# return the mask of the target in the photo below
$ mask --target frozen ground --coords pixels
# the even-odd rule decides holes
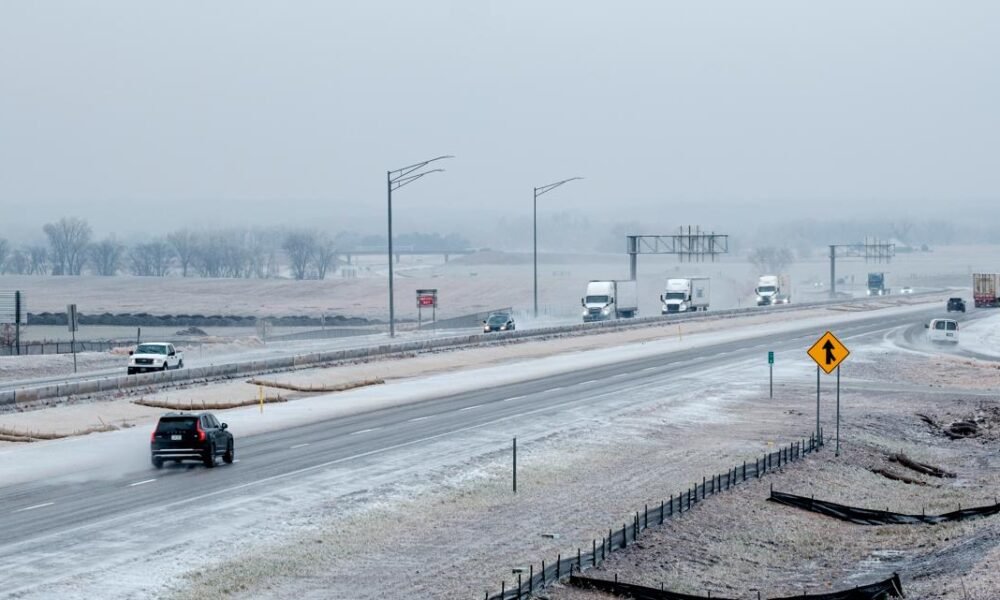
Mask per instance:
[[[334,277],[323,281],[201,279],[189,278],[0,276],[0,289],[24,290],[30,312],[63,312],[67,303],[77,303],[82,313],[225,314],[256,316],[307,315],[338,315],[385,319],[388,311],[384,265],[363,268],[357,278]],[[417,288],[439,288],[439,319],[507,306],[526,311],[532,300],[532,273],[530,260],[511,265],[472,264],[455,259],[447,264],[435,264],[429,259],[404,258],[397,272],[397,318],[417,320],[414,293]],[[896,289],[908,284],[914,287],[969,286],[971,271],[995,271],[995,247],[940,247],[929,253],[899,254],[890,265],[870,266],[859,260],[838,261],[838,276],[847,279],[841,290],[862,293],[867,270],[887,270],[890,286]],[[641,255],[638,267],[642,314],[654,314],[659,310],[658,297],[668,276],[700,275],[712,277],[712,305],[716,310],[748,305],[759,271],[740,257],[726,256],[716,263],[680,263],[672,257]],[[540,303],[544,313],[561,318],[579,318],[579,300],[589,279],[627,278],[627,256],[623,255],[593,255],[565,261],[549,254],[540,254],[539,277]],[[790,267],[795,301],[823,296],[828,284],[829,264],[818,251],[815,257],[799,260]]]

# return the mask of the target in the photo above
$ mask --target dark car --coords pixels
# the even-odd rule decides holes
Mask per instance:
[[[225,463],[230,464],[234,462],[234,439],[226,423],[220,423],[212,413],[167,413],[160,418],[151,436],[151,459],[154,467],[161,468],[166,460],[178,463],[187,460],[201,461],[207,467],[215,467],[217,456],[222,456]]]
[[[964,313],[966,310],[965,304],[963,299],[958,297],[953,297],[948,299],[947,306],[947,312],[959,311]]]
[[[487,319],[483,321],[483,329],[484,333],[499,331],[511,331],[515,330],[515,324],[512,316],[507,313],[495,313],[490,315]]]

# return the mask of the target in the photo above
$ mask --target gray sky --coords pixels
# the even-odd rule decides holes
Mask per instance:
[[[692,223],[715,229],[748,225],[755,218],[864,216],[903,211],[912,216],[954,217],[962,209],[998,212],[1000,116],[1000,2],[648,2],[538,1],[184,2],[0,0],[0,235],[16,237],[64,214],[87,216],[98,234],[161,230],[186,225],[306,225],[380,232],[385,217],[384,171],[434,155],[455,154],[445,173],[427,178],[398,193],[395,212],[399,229],[488,231],[491,216],[530,217],[531,187],[578,174],[587,178],[544,197],[542,211],[579,211],[593,221],[639,221],[654,227]],[[530,243],[530,232],[520,228],[503,233],[514,245]]]

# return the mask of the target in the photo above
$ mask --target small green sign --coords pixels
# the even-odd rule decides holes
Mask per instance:
[[[774,352],[769,350],[768,355],[768,363],[770,364],[774,364]]]

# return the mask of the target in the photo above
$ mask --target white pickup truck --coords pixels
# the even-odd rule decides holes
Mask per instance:
[[[130,351],[127,372],[130,375],[137,373],[151,371],[165,371],[169,369],[178,369],[183,367],[183,353],[169,343],[140,343],[134,351]]]

